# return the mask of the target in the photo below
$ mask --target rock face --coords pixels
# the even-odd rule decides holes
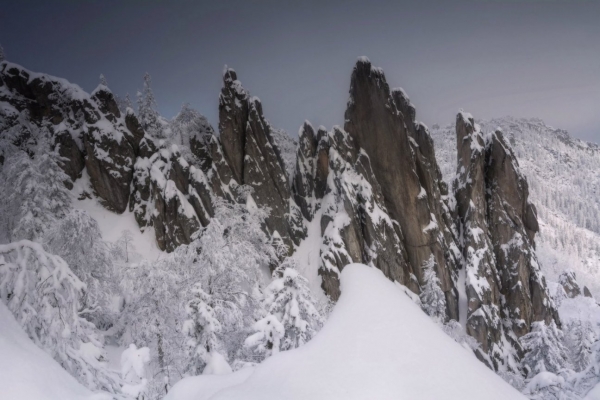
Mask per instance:
[[[381,189],[382,198],[394,226],[397,236],[401,239],[408,261],[403,267],[406,276],[414,275],[419,285],[423,283],[423,267],[429,262],[433,262],[446,297],[448,318],[458,319],[458,305],[455,284],[457,277],[456,249],[447,206],[443,197],[446,189],[441,181],[435,158],[432,142],[425,127],[414,120],[414,109],[402,91],[391,92],[381,69],[373,67],[366,58],[360,58],[352,72],[350,98],[345,116],[345,129],[361,149],[370,157],[373,174]]]
[[[518,361],[522,352],[517,338],[529,332],[532,322],[558,320],[558,315],[549,294],[535,255],[533,238],[538,229],[535,210],[528,200],[528,188],[526,180],[520,172],[516,158],[499,131],[484,137],[470,114],[460,112],[456,121],[457,145],[457,177],[454,184],[462,252],[464,259],[464,271],[468,301],[467,332],[482,344],[476,355],[494,370],[515,372],[519,370]]]
[[[363,262],[374,266],[383,271],[386,276],[418,291],[418,285],[415,275],[409,272],[406,253],[387,211],[379,185],[374,177],[369,156],[362,150],[358,148],[350,135],[339,127],[334,127],[332,132],[319,131],[319,142],[316,154],[317,172],[316,187],[324,186],[323,194],[318,193],[315,199],[317,213],[314,217],[320,216],[321,233],[323,240],[320,257],[322,262],[319,272],[323,281],[322,287],[329,296],[335,300],[339,297],[339,274],[345,265],[354,262]]]
[[[259,99],[251,96],[242,86],[234,70],[226,68],[222,78],[224,83],[219,100],[219,127],[224,156],[228,162],[233,173],[233,178],[240,184],[247,185],[253,189],[252,196],[257,205],[270,208],[271,212],[266,221],[267,226],[271,234],[278,233],[291,248],[292,243],[297,243],[300,239],[297,235],[297,229],[291,226],[291,221],[287,216],[290,212],[290,186],[285,166],[278,147],[274,140],[272,128],[263,115],[262,106]]]
[[[82,175],[83,168],[87,167],[92,187],[105,207],[118,213],[123,212],[127,205],[135,155],[134,147],[131,142],[139,141],[139,132],[131,132],[126,125],[125,119],[121,115],[111,92],[106,86],[100,85],[90,96],[77,86],[62,79],[31,72],[18,65],[2,61],[0,65],[0,102],[7,104],[2,109],[4,123],[3,131],[8,130],[15,134],[11,142],[26,149],[31,143],[30,123],[48,131],[53,135],[55,145],[59,145],[59,152],[65,159],[61,166],[72,181],[66,183],[67,187],[72,187],[72,182]],[[131,116],[131,124],[136,116]]]

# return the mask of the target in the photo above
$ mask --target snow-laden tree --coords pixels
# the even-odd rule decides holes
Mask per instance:
[[[106,328],[114,323],[117,310],[112,309],[113,298],[118,292],[114,267],[109,245],[103,240],[97,221],[89,215],[86,211],[73,209],[60,221],[53,226],[45,236],[44,244],[51,253],[58,255],[65,260],[78,278],[85,283],[86,287],[82,299],[82,309],[79,313],[100,328]]]
[[[222,345],[218,335],[221,331],[222,327],[218,317],[226,316],[231,312],[236,312],[236,305],[229,301],[218,301],[203,290],[200,284],[196,284],[192,290],[193,298],[186,304],[186,313],[189,319],[184,322],[183,331],[188,337],[188,342],[190,362],[189,369],[195,375],[201,374],[203,369],[210,360],[211,353],[222,351]]]
[[[423,278],[424,284],[422,285],[420,297],[423,310],[435,321],[442,324],[446,318],[446,304],[445,295],[441,288],[441,284],[435,269],[435,261],[433,255],[425,263],[423,267]]]
[[[267,271],[270,265],[277,263],[278,255],[269,238],[262,229],[262,224],[268,213],[260,208],[250,208],[242,203],[231,203],[221,199],[215,199],[215,214],[208,226],[198,233],[197,238],[189,246],[181,246],[176,252],[185,265],[190,265],[196,285],[196,295],[199,287],[208,297],[209,303],[221,325],[218,335],[221,350],[225,357],[231,361],[241,357],[243,342],[249,331],[250,327],[260,315],[260,283],[259,279],[261,271]],[[198,369],[202,368],[197,358],[193,360],[194,368]]]
[[[570,367],[568,352],[563,343],[564,339],[563,332],[559,329],[553,320],[548,326],[542,321],[532,322],[531,331],[520,338],[520,342],[525,352],[522,362],[524,368],[530,378],[541,372],[547,371],[556,374],[565,369]]]
[[[129,230],[124,230],[113,246],[113,254],[121,259],[127,263],[129,263],[130,256],[135,250],[133,243],[133,233]]]
[[[99,81],[100,85],[102,85],[108,87],[108,84],[106,79],[104,75],[102,74],[100,74]]]
[[[160,116],[157,110],[157,103],[151,87],[151,77],[149,73],[144,74],[144,86],[142,92],[138,92],[138,119],[144,130],[153,137],[163,137],[163,127],[160,120]]]
[[[594,329],[589,320],[580,319],[573,322],[567,329],[567,338],[568,347],[570,351],[571,361],[574,368],[577,372],[584,370],[590,363],[592,355],[592,347],[596,339]]]
[[[152,360],[150,366],[154,378],[149,384],[148,394],[151,399],[164,396],[170,385],[183,377],[185,373],[197,373],[209,367],[247,358],[243,345],[252,325],[261,315],[259,276],[278,260],[278,255],[269,238],[261,228],[267,212],[259,208],[248,207],[243,203],[231,203],[218,198],[213,200],[215,213],[209,225],[197,233],[192,242],[153,262],[146,261],[128,266],[126,276],[123,280],[123,293],[130,293],[126,300],[127,305],[122,315],[123,341],[150,348]],[[202,318],[212,313],[221,326],[206,337],[200,329],[207,324]],[[207,350],[206,343],[216,343],[216,347],[210,344]]]
[[[176,144],[190,147],[190,140],[193,136],[199,143],[205,140],[204,136],[209,136],[213,134],[213,129],[205,116],[196,110],[191,108],[189,104],[185,103],[178,114],[173,119],[170,124],[173,135],[173,139]]]
[[[125,267],[122,283],[122,291],[126,294],[125,305],[119,324],[122,343],[134,343],[138,346],[145,346],[151,348],[150,374],[153,378],[148,384],[147,394],[149,399],[158,399],[164,397],[173,383],[182,378],[184,373],[186,354],[185,338],[180,329],[185,318],[184,305],[186,296],[188,281],[192,272],[172,254],[153,262],[145,261]]]
[[[0,246],[0,300],[4,302],[28,335],[37,345],[48,353],[66,370],[85,386],[93,390],[105,390],[117,394],[120,389],[120,378],[108,368],[101,339],[92,323],[81,317],[81,299],[86,288],[85,284],[76,277],[62,258],[45,252],[40,243],[24,240]]]
[[[287,259],[273,271],[273,280],[265,290],[263,304],[266,314],[261,320],[254,324],[253,328],[256,332],[245,340],[246,345],[253,348],[262,356],[268,356],[281,350],[287,350],[299,347],[309,341],[322,326],[323,318],[315,305],[316,303],[310,292],[307,279],[299,274],[292,259]]]
[[[58,147],[52,150],[46,130],[42,130],[35,147],[33,157],[23,151],[18,151],[5,161],[2,173],[6,177],[4,181],[7,185],[0,195],[3,202],[10,204],[15,214],[15,221],[12,236],[12,240],[26,239],[36,241],[40,241],[53,224],[66,216],[70,209],[71,201],[69,193],[64,184],[69,179],[60,166],[62,159],[58,152]]]

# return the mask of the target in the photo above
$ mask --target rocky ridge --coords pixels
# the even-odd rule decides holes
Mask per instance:
[[[113,94],[103,84],[90,94],[63,80],[31,72],[8,62],[0,63],[0,115],[4,152],[16,147],[27,151],[29,123],[49,130],[65,159],[64,170],[74,182],[86,169],[94,194],[107,209],[120,214],[129,206],[142,230],[153,226],[159,248],[168,251],[191,241],[195,233],[210,222],[214,197],[222,197],[236,202],[239,185],[247,186],[256,205],[271,209],[264,227],[275,241],[281,238],[292,254],[307,236],[307,226],[315,220],[320,225],[319,272],[324,292],[335,301],[340,295],[339,275],[345,266],[356,261],[374,266],[418,296],[424,286],[424,268],[434,267],[445,299],[445,320],[458,320],[467,312],[466,331],[481,344],[477,354],[492,369],[518,372],[515,360],[521,356],[517,338],[528,332],[532,321],[558,319],[536,260],[533,244],[538,229],[535,209],[528,200],[528,187],[512,151],[500,132],[484,138],[471,117],[461,112],[457,118],[459,174],[452,194],[443,180],[430,133],[424,125],[416,121],[416,110],[402,89],[390,89],[383,72],[361,56],[353,70],[344,127],[314,129],[308,121],[301,127],[295,163],[282,154],[281,134],[267,122],[259,99],[248,95],[233,69],[225,68],[219,103],[219,136],[201,114],[185,108],[172,122],[169,134],[154,135],[144,131],[132,109],[119,110]],[[468,309],[460,310],[461,274],[465,275]]]

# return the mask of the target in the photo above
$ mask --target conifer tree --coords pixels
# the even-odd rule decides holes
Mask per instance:
[[[273,271],[273,280],[265,291],[263,305],[267,315],[257,322],[253,327],[256,332],[245,341],[246,346],[255,348],[258,353],[264,356],[268,356],[279,351],[289,350],[303,345],[313,337],[322,325],[323,319],[315,305],[315,301],[311,295],[307,280],[299,274],[295,267],[294,259],[287,259]]]
[[[423,309],[435,322],[443,323],[446,318],[446,304],[445,295],[441,288],[441,284],[439,279],[435,270],[435,262],[432,255],[423,267],[423,276],[424,284],[422,287],[420,297]]]
[[[155,137],[163,137],[163,131],[159,114],[157,110],[157,103],[151,87],[151,77],[149,73],[144,74],[144,87],[142,92],[138,92],[138,119],[144,130],[151,135]]]
[[[542,321],[532,322],[531,331],[520,338],[521,345],[526,353],[522,361],[524,368],[527,372],[529,379],[541,372],[548,371],[556,374],[566,368],[570,367],[567,350],[563,343],[564,338],[563,334],[554,321],[547,325]]]
[[[188,342],[191,372],[196,375],[200,374],[207,363],[212,352],[219,352],[221,345],[217,335],[222,329],[221,324],[217,317],[217,312],[214,308],[224,304],[221,302],[215,302],[212,296],[205,292],[202,288],[200,284],[196,284],[193,289],[193,298],[186,304],[186,312],[189,319],[184,322],[183,329],[184,333],[188,336]]]
[[[589,320],[583,320],[579,319],[571,324],[568,336],[568,340],[573,367],[577,371],[583,371],[590,363],[592,355],[592,347],[596,339],[593,327]]]
[[[13,230],[13,237],[17,239],[25,239],[39,241],[43,238],[45,232],[55,223],[66,216],[70,209],[70,195],[64,184],[69,178],[58,164],[64,159],[58,154],[58,147],[52,151],[47,134],[43,133],[39,137],[32,159],[25,151],[20,151],[13,155],[10,161],[6,162],[4,173],[7,178],[10,190],[4,191],[5,200],[14,205],[17,217],[15,226]]]

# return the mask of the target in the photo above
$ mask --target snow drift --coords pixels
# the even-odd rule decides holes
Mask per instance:
[[[52,400],[103,400],[112,399],[108,394],[94,394],[80,384],[54,361],[50,356],[36,346],[27,336],[4,304],[0,301],[0,400],[15,400],[19,399]]]
[[[222,384],[223,376],[206,376],[187,378],[173,388],[167,399],[172,400],[202,399],[207,398],[222,400],[231,399],[397,399],[423,400],[428,399],[445,399],[478,400],[484,397],[489,400],[524,399],[524,397],[476,359],[474,355],[457,344],[432,322],[404,293],[400,286],[388,280],[379,270],[360,264],[352,264],[345,267],[341,275],[342,294],[326,325],[313,340],[301,348],[277,354],[256,367],[252,373],[238,371],[229,381],[233,386],[215,392],[215,388]]]

